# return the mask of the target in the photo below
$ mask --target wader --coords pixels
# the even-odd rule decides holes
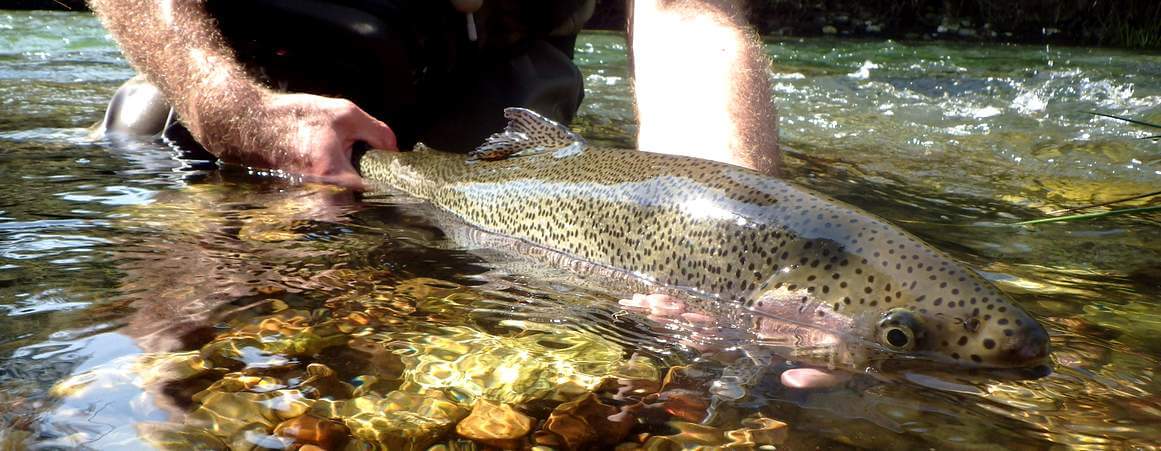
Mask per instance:
[[[484,0],[480,9],[467,17],[446,0],[206,0],[207,8],[238,58],[251,75],[275,90],[346,98],[394,129],[402,149],[410,148],[418,141],[446,150],[467,152],[505,125],[502,109],[511,106],[526,107],[566,124],[572,120],[583,97],[582,76],[571,60],[577,33],[593,11],[595,0]],[[101,127],[103,132],[145,136],[162,135],[193,158],[212,158],[196,147],[159,91],[139,75],[121,87],[110,103]],[[475,25],[473,32],[468,31],[467,19]]]

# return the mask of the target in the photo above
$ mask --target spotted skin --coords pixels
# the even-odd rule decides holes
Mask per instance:
[[[359,164],[372,188],[401,190],[429,201],[470,225],[577,259],[628,273],[654,286],[676,290],[720,307],[717,311],[748,312],[834,330],[839,336],[860,338],[885,355],[987,367],[1022,367],[1043,364],[1048,353],[1047,334],[1041,325],[984,279],[910,234],[862,210],[788,182],[736,166],[694,158],[588,146],[578,139],[563,148],[557,124],[544,124],[543,142],[520,143],[521,147],[543,150],[495,161],[476,161],[423,147],[404,153],[370,151]],[[518,133],[530,125],[524,124],[509,129]]]

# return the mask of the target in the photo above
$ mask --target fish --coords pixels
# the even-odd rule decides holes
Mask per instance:
[[[690,157],[593,146],[566,127],[527,109],[509,108],[503,112],[510,123],[468,155],[438,151],[419,144],[410,152],[367,151],[358,165],[371,192],[402,192],[420,199],[484,236],[495,237],[493,244],[510,248],[537,261],[603,277],[624,292],[662,292],[686,299],[703,311],[772,335],[806,327],[820,333],[846,355],[836,359],[865,365],[867,359],[910,360],[986,368],[1024,368],[1044,365],[1050,353],[1048,332],[1038,321],[981,276],[915,236],[863,210],[788,181],[742,167]]]

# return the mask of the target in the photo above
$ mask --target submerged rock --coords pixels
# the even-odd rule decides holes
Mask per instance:
[[[452,402],[441,392],[432,390],[422,395],[395,391],[383,396],[369,395],[346,400],[335,401],[323,400],[316,402],[310,411],[311,415],[326,418],[340,419],[356,438],[391,449],[425,449],[452,430],[455,424],[469,414],[467,410]]]
[[[216,385],[194,396],[194,400],[201,404],[188,416],[192,422],[207,428],[220,437],[230,437],[254,424],[260,424],[267,431],[272,430],[275,425],[287,419],[301,416],[311,407],[312,401],[308,399],[298,390],[276,390],[263,393],[219,391],[223,387]]]
[[[456,426],[456,432],[461,436],[481,443],[488,446],[509,449],[519,448],[523,438],[530,433],[535,421],[531,418],[517,411],[507,404],[499,404],[482,399],[477,401],[471,413]]]
[[[696,448],[751,449],[766,446],[779,445],[785,442],[787,435],[787,424],[775,420],[762,417],[743,420],[741,428],[730,430],[700,424],[676,421],[667,424],[672,428],[677,430],[677,434],[651,436],[641,445],[640,449],[651,450],[680,450]]]
[[[289,310],[274,316],[266,318],[256,325],[248,325],[216,338],[201,349],[201,356],[216,366],[235,368],[261,368],[284,367],[293,365],[289,357],[310,357],[329,347],[343,344],[350,338],[341,332],[335,322],[323,321],[317,325],[313,324],[315,319],[311,313]]]
[[[356,388],[349,384],[339,380],[335,371],[325,365],[317,363],[312,363],[307,366],[307,376],[299,385],[304,392],[310,397],[315,398],[347,399],[351,397]]]
[[[594,394],[589,393],[576,400],[562,404],[553,411],[540,431],[535,434],[534,441],[539,445],[570,449],[571,450],[603,445],[610,446],[620,442],[626,437],[635,423],[636,418],[631,412],[601,403]]]
[[[493,335],[468,327],[444,327],[435,333],[418,334],[396,343],[410,351],[401,357],[407,368],[400,390],[415,393],[430,389],[446,390],[465,407],[482,398],[516,405],[539,399],[563,401],[594,390],[607,378],[615,374],[623,362],[624,349],[615,343],[590,333],[555,328],[546,325],[512,321],[508,325],[525,329],[514,336]]]
[[[274,428],[275,435],[292,439],[296,443],[303,444],[316,445],[326,449],[339,449],[348,441],[350,432],[346,426],[340,423],[310,415],[303,415],[283,422]]]

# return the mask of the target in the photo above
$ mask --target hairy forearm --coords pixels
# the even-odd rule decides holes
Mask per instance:
[[[763,52],[760,38],[747,26],[737,0],[633,0],[631,9],[630,42],[633,54],[634,83],[640,125],[638,143],[643,150],[682,154],[729,162],[776,174],[780,164],[777,136],[777,117],[769,75],[769,62]]]
[[[248,76],[237,62],[199,0],[90,0],[91,7],[120,45],[128,61],[161,90],[176,109],[184,124],[207,149],[224,158],[260,144],[251,142],[249,130],[259,112],[257,106],[267,91]]]

